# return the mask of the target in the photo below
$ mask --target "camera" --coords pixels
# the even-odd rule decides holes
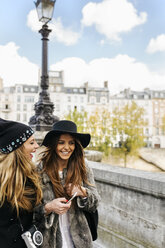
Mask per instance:
[[[25,242],[27,247],[30,248],[35,248],[40,246],[43,242],[43,236],[41,232],[37,230],[37,228],[34,224],[30,229],[21,235]]]

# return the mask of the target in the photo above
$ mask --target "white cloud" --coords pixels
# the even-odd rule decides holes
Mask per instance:
[[[106,36],[107,39],[112,40],[120,40],[120,35],[123,33],[131,31],[133,28],[146,22],[147,18],[147,16],[146,12],[140,12],[138,16],[137,11],[132,4],[126,0],[104,0],[100,3],[93,3],[91,2],[86,5],[82,10],[83,17],[81,22],[83,26],[90,26],[94,25],[97,31],[102,34]]]
[[[100,40],[100,45],[104,45],[105,44],[105,40],[101,39],[103,40]]]
[[[69,57],[71,58],[66,58],[59,62],[53,65],[51,65],[51,70],[63,70],[64,72],[64,82],[66,86],[73,86],[77,85],[78,86],[82,84],[86,81],[88,81],[88,77],[87,73],[88,69],[88,65],[83,59],[74,57]]]
[[[63,43],[68,46],[73,45],[77,43],[79,38],[80,38],[80,33],[79,33],[72,31],[71,27],[69,27],[65,28],[62,23],[60,17],[59,19],[58,17],[57,22],[54,18],[52,22],[54,24],[50,25],[50,27],[52,30],[52,31],[51,35],[54,40],[54,37],[57,41]]]
[[[67,46],[75,45],[78,41],[81,35],[82,34],[74,31],[73,31],[71,27],[64,27],[60,18],[57,18],[57,20],[53,19],[52,20],[48,25],[49,27],[52,31],[50,34],[50,38],[52,41],[55,40],[64,44]],[[27,25],[32,31],[37,32],[42,27],[42,23],[38,21],[38,19],[36,10],[31,10],[28,15],[27,18]]]
[[[39,22],[37,14],[37,11],[34,9],[30,11],[27,17],[27,25],[32,31],[37,32],[41,29],[42,25],[42,24],[43,23]]]
[[[118,55],[112,59],[106,58],[95,59],[88,63],[79,58],[68,58],[61,61],[51,66],[51,70],[64,70],[64,82],[66,86],[79,86],[88,81],[90,86],[97,87],[103,87],[103,82],[107,80],[109,83],[109,88],[112,93],[120,92],[119,91],[129,87],[135,90],[142,90],[147,87],[151,89],[165,89],[164,84],[165,79],[165,75],[160,75],[156,73],[151,72],[145,64],[136,61],[136,59],[132,58],[127,55]]]
[[[162,34],[158,36],[154,39],[154,38],[151,39],[148,45],[146,50],[147,52],[153,54],[151,53],[155,53],[159,51],[161,51],[159,52],[165,51],[165,34]]]
[[[82,85],[86,82],[89,82],[89,85],[95,87],[103,87],[103,82],[108,80],[111,93],[115,93],[129,87],[135,90],[142,90],[146,87],[159,90],[165,89],[164,85],[165,79],[165,74],[160,74],[155,72],[151,72],[147,66],[144,63],[136,61],[136,59],[132,58],[127,55],[120,55],[120,54],[113,58],[101,58],[95,59],[87,63],[82,59],[75,57],[66,58],[50,67],[51,70],[64,70],[64,82],[65,86],[76,86],[78,87]],[[26,58],[19,55],[19,47],[16,46],[15,43],[12,42],[0,47],[0,76],[4,81],[4,86],[9,86],[13,85],[17,83],[28,84],[37,84],[38,80],[38,66],[32,63]]]
[[[38,74],[39,70],[38,66],[30,62],[27,58],[23,57],[21,57],[18,53],[19,47],[14,44],[16,43],[12,42],[10,42],[4,46],[0,46],[0,76],[3,80],[4,84],[4,86],[9,86],[13,85],[17,83],[28,84],[37,84],[38,80]]]

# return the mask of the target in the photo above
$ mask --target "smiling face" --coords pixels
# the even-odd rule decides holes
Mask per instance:
[[[58,142],[56,149],[56,152],[59,158],[59,159],[67,161],[70,157],[74,151],[75,149],[75,141],[73,137],[71,135],[67,134],[62,134],[59,139]]]
[[[31,154],[37,151],[36,150],[39,146],[36,141],[34,137],[34,135],[33,135],[23,144],[24,148],[23,150],[26,156],[30,159],[32,159],[33,155]]]

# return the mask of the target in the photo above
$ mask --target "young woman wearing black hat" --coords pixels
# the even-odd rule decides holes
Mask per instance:
[[[26,248],[25,243],[21,236],[21,234],[29,229],[32,224],[33,212],[34,207],[41,202],[42,195],[42,191],[40,185],[38,174],[37,174],[35,165],[32,162],[32,153],[34,153],[38,147],[38,146],[33,135],[33,130],[28,126],[21,123],[16,122],[12,121],[8,121],[0,118],[0,246],[3,248]]]
[[[62,120],[54,124],[53,129],[44,137],[43,144],[46,148],[43,153],[42,152],[39,167],[41,171],[43,186],[43,199],[44,209],[38,208],[35,213],[35,219],[39,222],[44,238],[43,248],[55,248],[53,247],[62,248],[92,248],[92,236],[86,219],[84,213],[84,211],[92,212],[96,210],[98,203],[99,195],[98,195],[92,171],[85,162],[83,148],[87,147],[90,141],[90,135],[86,134],[78,133],[76,124],[70,121]],[[76,197],[68,204],[67,200],[76,193]],[[44,210],[45,215],[41,214]]]

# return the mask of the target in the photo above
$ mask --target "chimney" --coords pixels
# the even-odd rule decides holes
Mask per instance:
[[[108,88],[108,81],[104,81],[104,88]]]
[[[87,90],[88,87],[88,82],[85,82],[84,85]]]
[[[3,88],[3,80],[0,76],[0,90],[4,89]]]

